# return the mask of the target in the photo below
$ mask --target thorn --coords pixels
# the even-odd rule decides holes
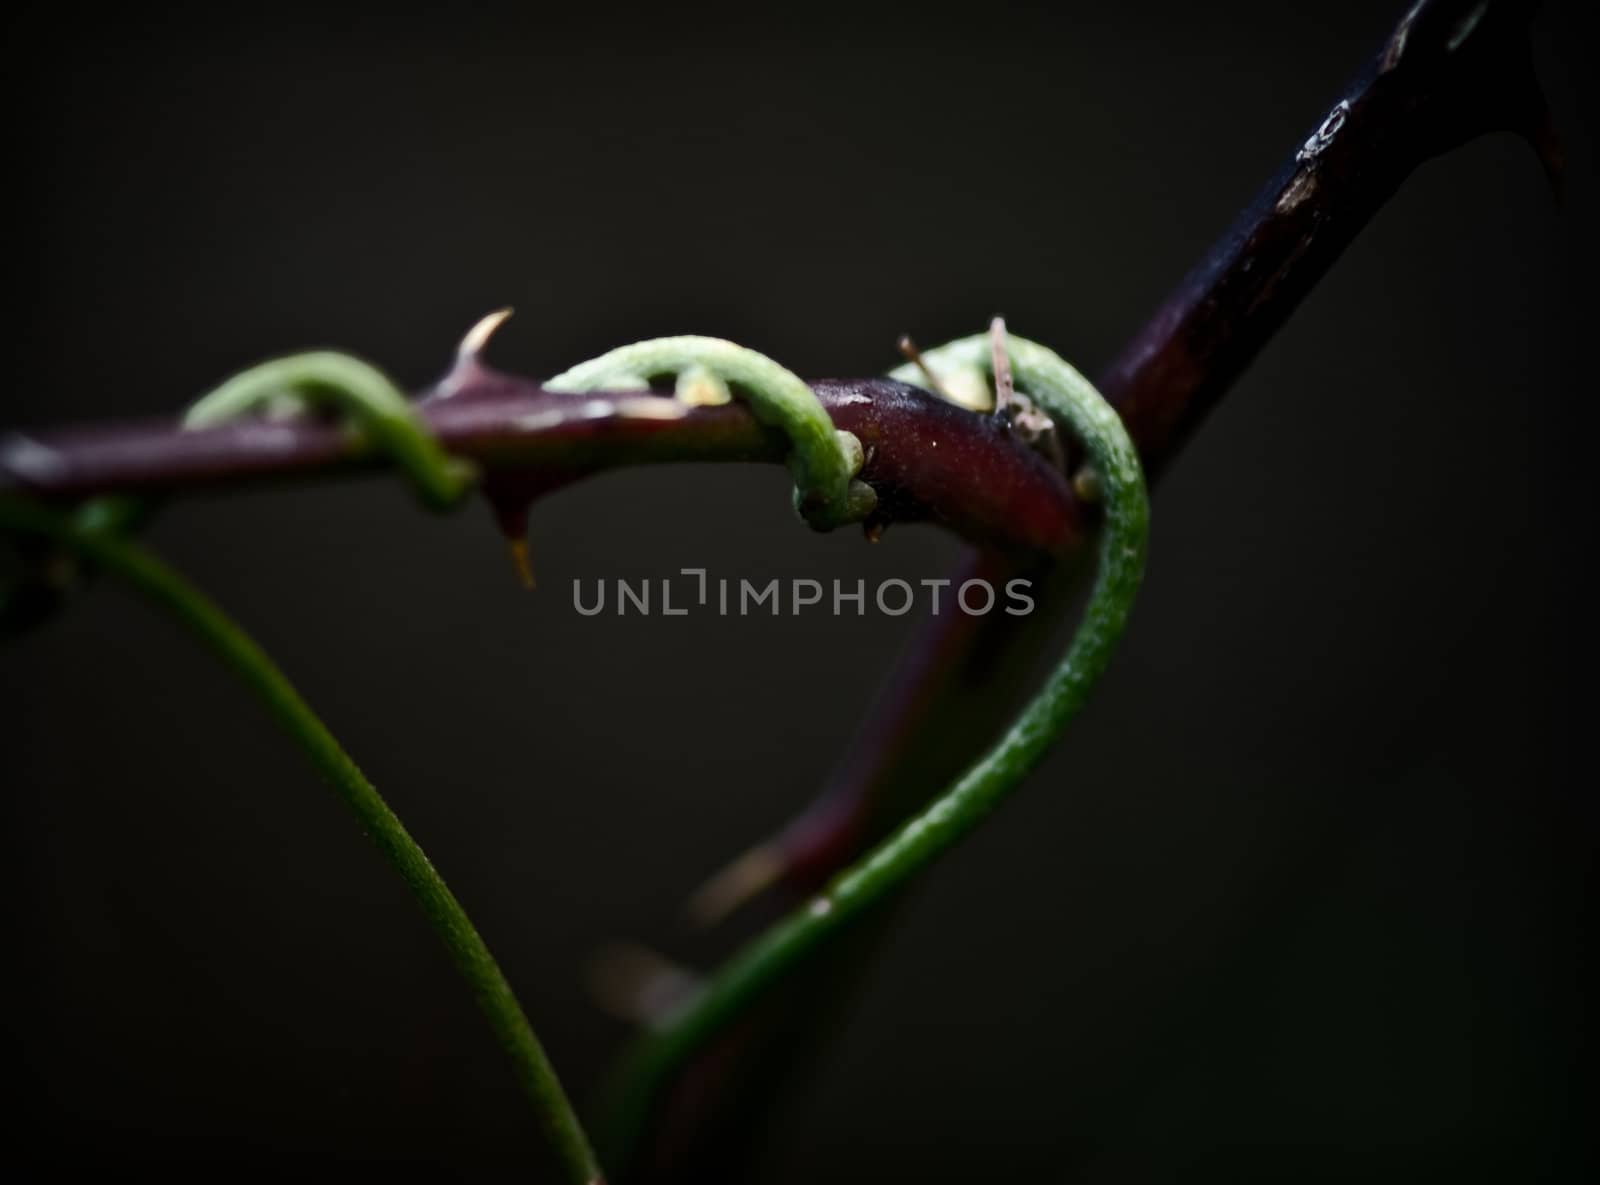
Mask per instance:
[[[699,976],[639,943],[619,941],[607,944],[592,954],[587,962],[585,977],[591,992],[599,1006],[619,1018],[639,1023],[651,1023],[668,1012],[698,988]]]
[[[457,350],[458,363],[475,358],[487,345],[493,335],[512,314],[514,310],[510,307],[504,307],[488,314],[475,323],[462,338]]]
[[[784,873],[785,863],[778,849],[766,842],[748,850],[717,872],[692,893],[685,904],[685,913],[689,921],[698,928],[708,929],[722,921],[736,910],[779,880]]]
[[[509,553],[515,570],[520,582],[526,590],[533,591],[537,586],[531,562],[531,552],[528,542],[522,538],[511,538],[507,540]]]
[[[1014,385],[1006,339],[1006,326],[1003,317],[997,316],[992,319],[990,327],[991,357],[995,399],[995,415],[1005,414],[1014,402]]]
[[[897,345],[902,356],[915,365],[924,377],[929,390],[950,402],[959,402],[949,392],[927,364],[909,334],[903,334],[898,340]]]
[[[481,318],[467,332],[458,345],[454,361],[448,371],[423,398],[424,403],[458,396],[461,391],[486,372],[478,357],[493,335],[514,310],[506,306]]]

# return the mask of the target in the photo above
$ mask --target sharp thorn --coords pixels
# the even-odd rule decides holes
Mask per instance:
[[[522,586],[529,591],[535,590],[537,586],[531,562],[531,548],[524,538],[512,538],[507,540],[508,550],[516,573]]]
[[[494,334],[513,313],[512,307],[504,307],[488,314],[475,323],[462,338],[457,350],[458,360],[466,360],[474,358],[483,351]]]

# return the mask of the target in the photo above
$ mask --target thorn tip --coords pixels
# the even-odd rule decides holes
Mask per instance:
[[[522,538],[512,538],[507,540],[510,557],[519,580],[526,590],[533,591],[537,586],[531,562],[531,552],[528,542]]]
[[[460,342],[457,352],[458,359],[470,359],[482,352],[494,334],[513,313],[513,309],[508,306],[494,311],[481,318],[469,329]]]

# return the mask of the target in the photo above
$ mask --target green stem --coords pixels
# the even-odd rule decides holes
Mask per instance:
[[[1114,410],[1077,371],[1045,347],[1013,337],[1006,344],[1019,386],[1085,445],[1103,490],[1104,510],[1096,578],[1079,627],[1058,666],[1004,737],[960,779],[806,904],[748,944],[693,995],[640,1040],[619,1073],[608,1148],[614,1160],[625,1156],[638,1142],[660,1089],[677,1069],[813,951],[870,908],[885,900],[967,835],[1028,775],[1085,701],[1123,633],[1143,571],[1148,525],[1148,502],[1137,453]],[[980,336],[957,341],[924,356],[928,364],[991,368],[990,337]]]
[[[544,384],[549,391],[580,392],[644,385],[661,376],[692,377],[697,374],[711,376],[722,384],[738,384],[757,420],[781,430],[791,443],[789,466],[796,482],[794,509],[815,528],[825,530],[863,519],[876,505],[876,493],[864,482],[853,480],[864,464],[860,442],[851,433],[838,431],[813,391],[793,373],[758,352],[721,339],[698,336],[678,336],[643,341],[620,347],[553,377]]]
[[[395,814],[270,657],[211,600],[146,549],[114,534],[94,530],[68,515],[26,503],[0,499],[0,529],[51,538],[122,579],[187,628],[241,678],[332,783],[367,832],[409,886],[513,1062],[521,1085],[533,1104],[574,1185],[594,1185],[603,1179],[601,1167],[557,1076],[502,971],[454,895]]]
[[[431,434],[413,404],[388,376],[360,358],[340,352],[322,350],[291,355],[256,364],[228,379],[192,405],[183,419],[185,428],[209,428],[254,414],[277,399],[329,406],[345,414],[366,444],[390,456],[412,481],[422,502],[438,510],[454,506],[473,484],[473,467],[446,454]]]

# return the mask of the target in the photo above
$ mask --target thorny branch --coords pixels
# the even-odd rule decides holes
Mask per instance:
[[[1535,0],[1418,0],[1250,205],[1099,378],[1101,390],[1117,405],[1154,479],[1376,211],[1420,163],[1483,134],[1508,130],[1527,139],[1556,183],[1562,163],[1532,66],[1528,31]],[[775,882],[803,890],[843,865],[973,758],[1009,717],[1051,613],[1026,618],[946,616],[929,620],[898,668],[827,793],[800,820],[743,864],[757,875],[721,885],[720,910]],[[1075,587],[1085,514],[1062,474],[1021,443],[1000,420],[954,407],[915,388],[883,379],[821,380],[812,385],[837,425],[860,436],[869,458],[862,476],[879,491],[880,509],[868,529],[916,519],[940,522],[984,549],[973,562],[988,576],[1029,567],[1045,608],[1064,605]],[[492,372],[470,350],[423,406],[427,422],[450,452],[476,462],[509,530],[517,530],[524,500],[610,467],[671,461],[779,460],[782,445],[740,406],[688,407],[644,392],[559,396],[528,380]],[[374,460],[336,426],[312,423],[253,423],[188,433],[164,424],[37,431],[0,439],[0,494],[23,491],[67,503],[102,493],[178,494],[244,483],[362,470]],[[664,1110],[642,1172],[702,1179],[738,1159],[733,1112],[762,1096],[746,1088],[806,1039],[796,1014],[822,1012],[826,999],[788,999],[783,1022],[761,1036],[760,1016],[713,1047]],[[843,969],[864,959],[868,942],[845,943],[805,986],[849,981]]]
[[[760,425],[743,405],[696,406],[644,392],[570,394],[545,391],[537,382],[494,372],[470,354],[422,399],[422,417],[447,451],[481,467],[488,492],[514,516],[524,501],[606,469],[651,463],[707,461],[782,461],[782,436]],[[904,383],[877,378],[816,381],[812,386],[837,426],[857,435],[869,455],[862,475],[879,493],[880,509],[867,526],[875,530],[891,522],[937,520],[975,543],[1053,554],[1072,548],[1082,537],[1080,517],[1062,474],[1014,438],[1003,422],[961,409]],[[0,490],[68,501],[111,492],[163,495],[369,468],[378,462],[353,437],[334,424],[300,421],[245,421],[201,431],[182,431],[172,422],[12,434],[0,442]]]
[[[1557,189],[1563,162],[1532,64],[1529,28],[1537,0],[1417,0],[1230,228],[1099,377],[1098,386],[1121,412],[1153,482],[1195,429],[1379,208],[1419,165],[1481,135],[1508,130],[1528,141]],[[1032,565],[1041,611],[1027,618],[931,617],[912,641],[831,784],[811,808],[774,839],[755,848],[710,885],[710,913],[722,912],[763,888],[780,882],[798,897],[850,862],[973,760],[999,732],[1025,690],[1054,613],[1070,600],[1085,571],[1071,553]],[[820,1039],[820,1028],[863,971],[874,946],[870,929],[828,956],[761,1016],[710,1049],[663,1105],[653,1138],[638,1163],[641,1180],[738,1180],[776,1089]],[[1018,560],[990,553],[977,556],[960,576],[1005,579]]]

